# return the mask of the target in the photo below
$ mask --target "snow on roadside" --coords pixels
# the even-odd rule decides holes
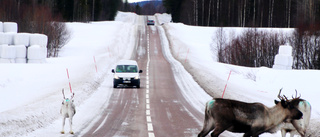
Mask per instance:
[[[68,69],[72,89],[75,93],[75,101],[77,112],[74,118],[74,130],[78,135],[80,131],[85,130],[85,127],[89,127],[93,117],[97,116],[101,112],[101,108],[109,100],[112,90],[111,82],[112,78],[111,69],[117,61],[123,58],[130,59],[134,47],[136,31],[136,26],[133,24],[137,15],[131,13],[129,17],[122,14],[122,18],[118,21],[102,22],[80,23],[66,23],[71,32],[71,39],[61,50],[60,56],[56,58],[48,58],[46,64],[0,64],[0,105],[0,136],[60,136],[61,124],[61,117],[59,113],[62,99],[61,89],[65,88],[66,96],[70,97],[69,82],[66,71]],[[69,130],[69,122],[66,122],[65,131]],[[130,18],[131,23],[125,23],[121,20],[130,20],[125,18]],[[96,60],[97,70],[96,72],[94,59]]]
[[[260,102],[270,107],[274,105],[273,100],[276,99],[279,89],[283,88],[283,94],[290,96],[295,94],[295,88],[302,96],[302,98],[308,100],[312,106],[312,111],[311,120],[309,126],[308,133],[317,136],[320,134],[317,128],[320,124],[319,118],[320,114],[320,108],[315,104],[319,104],[320,102],[317,98],[320,94],[320,92],[317,92],[318,86],[316,83],[320,80],[320,70],[292,70],[288,71],[280,70],[276,70],[264,67],[258,68],[252,68],[230,65],[216,62],[216,57],[209,46],[213,44],[213,40],[219,28],[213,27],[198,27],[190,26],[179,23],[166,23],[162,26],[165,28],[170,45],[171,53],[184,67],[207,93],[214,97],[221,97],[226,84],[227,84],[227,88],[223,98],[235,99],[247,102]],[[224,28],[224,30],[227,35],[228,39],[240,34],[245,31],[245,28]],[[293,29],[271,29],[263,28],[257,30],[261,31],[278,32],[276,31],[287,33],[289,36]],[[262,136],[280,136],[279,132],[276,134],[265,134]],[[230,81],[226,82],[231,71]],[[166,18],[165,16],[157,15],[158,19],[163,17]]]

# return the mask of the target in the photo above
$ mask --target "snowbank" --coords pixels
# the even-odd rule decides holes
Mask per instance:
[[[135,22],[137,14],[128,12],[124,12],[118,11],[116,17],[115,16],[115,21],[120,21],[132,24],[134,24],[136,21]]]
[[[165,23],[169,23],[173,21],[172,20],[171,14],[167,14],[167,13],[162,14],[156,13],[155,16],[157,18],[156,22],[157,20],[160,25],[161,25]]]

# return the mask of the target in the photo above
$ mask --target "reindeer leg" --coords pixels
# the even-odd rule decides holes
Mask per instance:
[[[65,121],[65,117],[63,117],[62,125],[62,129],[61,134],[64,134],[64,129]]]
[[[294,133],[290,133],[290,137],[294,137]],[[301,135],[301,137],[304,137],[304,135]]]
[[[222,122],[215,123],[215,127],[216,126],[214,130],[211,134],[211,137],[217,137],[223,132],[232,126],[232,125],[228,123],[232,123],[229,121],[227,121],[224,123],[225,122],[221,123]]]
[[[301,124],[305,124],[300,122],[302,121],[296,120],[295,119],[292,123],[298,133],[303,137],[306,135],[306,130],[303,129],[303,127],[307,128],[305,126],[301,126]]]
[[[75,133],[72,131],[72,117],[74,116],[70,116],[69,118],[70,128],[70,132],[68,133],[73,134]]]
[[[229,127],[217,126],[211,134],[211,137],[217,137]]]
[[[281,129],[281,133],[282,137],[286,137],[286,130],[285,129]]]
[[[204,125],[202,130],[198,135],[198,137],[204,137],[211,131],[215,128],[214,124],[214,120],[212,118],[208,120],[206,120],[204,121]]]

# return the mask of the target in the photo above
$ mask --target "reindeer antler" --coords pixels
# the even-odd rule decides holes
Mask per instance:
[[[63,98],[65,99],[64,89],[62,89]]]
[[[280,100],[284,99],[280,96],[282,89],[283,88],[281,88],[278,95],[278,97]]]
[[[71,97],[72,100],[75,94],[73,93]]]
[[[281,96],[281,94],[282,88],[281,88],[278,95],[278,98],[281,100],[289,101],[287,97],[285,95]]]
[[[297,94],[297,90],[295,88],[296,96],[294,98],[292,95],[292,99],[299,99],[301,97],[301,93],[298,98]]]

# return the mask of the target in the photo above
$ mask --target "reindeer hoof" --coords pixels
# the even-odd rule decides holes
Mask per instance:
[[[68,132],[71,134],[74,134],[74,132],[72,131]]]
[[[59,132],[62,134],[64,134],[64,131]]]

